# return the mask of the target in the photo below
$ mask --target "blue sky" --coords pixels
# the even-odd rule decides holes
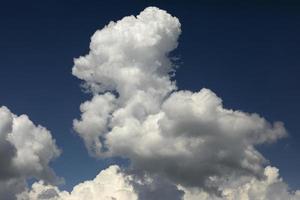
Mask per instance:
[[[262,114],[268,121],[283,121],[289,133],[289,137],[281,140],[275,144],[258,146],[262,153],[272,164],[280,169],[280,174],[292,188],[299,188],[300,172],[300,138],[298,124],[300,109],[299,103],[300,99],[300,60],[298,55],[300,51],[300,6],[293,4],[270,3],[260,4],[256,3],[248,4],[195,3],[189,2],[184,3],[169,1],[42,1],[3,3],[0,10],[0,19],[1,23],[0,42],[1,71],[0,76],[0,104],[8,107],[16,114],[28,114],[33,121],[50,129],[58,145],[63,151],[62,155],[51,164],[57,173],[66,179],[66,184],[60,187],[69,190],[77,183],[92,178],[102,169],[114,162],[125,166],[128,161],[117,159],[98,160],[89,157],[82,141],[72,130],[72,120],[80,116],[79,105],[92,96],[81,91],[80,80],[71,74],[74,58],[87,53],[91,35],[112,20],[117,20],[132,14],[137,14],[147,6],[152,5],[159,7],[178,17],[182,25],[182,34],[179,40],[179,46],[172,54],[179,58],[178,62],[179,68],[176,73],[176,80],[179,88],[197,91],[204,87],[210,88],[223,99],[225,107]]]

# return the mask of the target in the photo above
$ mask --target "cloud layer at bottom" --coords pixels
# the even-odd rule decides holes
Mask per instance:
[[[148,177],[142,180],[127,174],[117,166],[113,165],[99,173],[95,179],[78,184],[70,193],[66,191],[60,191],[57,187],[45,184],[41,181],[33,184],[32,189],[22,193],[18,196],[18,200],[82,200],[86,199],[93,200],[160,200],[180,199],[187,200],[269,200],[300,200],[300,191],[290,192],[287,184],[283,182],[278,173],[278,169],[273,167],[268,166],[264,170],[265,179],[259,180],[252,177],[240,177],[237,179],[223,185],[220,197],[210,194],[202,190],[195,188],[185,188],[181,186],[177,186],[170,190],[169,189],[167,194],[161,191],[172,187],[172,186]],[[154,186],[161,186],[164,188],[159,188]]]

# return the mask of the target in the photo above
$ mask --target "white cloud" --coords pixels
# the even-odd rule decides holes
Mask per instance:
[[[76,185],[70,193],[65,191],[60,191],[57,187],[45,184],[41,181],[33,184],[31,190],[23,193],[19,195],[18,200],[87,200],[85,199],[92,200],[137,200],[138,198],[136,193],[133,187],[130,182],[133,178],[125,174],[121,171],[119,167],[114,165],[102,171],[92,180],[81,183]]]
[[[173,17],[166,12],[153,7],[147,8],[136,17],[132,16],[126,17],[117,22],[110,22],[107,26],[102,29],[97,31],[91,38],[90,51],[88,55],[75,59],[75,65],[71,73],[79,78],[86,81],[86,84],[95,92],[111,90],[116,90],[123,98],[127,99],[134,95],[137,90],[151,92],[158,95],[163,94],[173,89],[174,85],[170,82],[168,74],[172,69],[171,63],[166,54],[173,50],[177,45],[177,39],[181,31],[179,22],[177,18]]]
[[[49,131],[45,128],[39,125],[38,126],[34,125],[26,115],[15,116],[8,108],[4,107],[0,107],[0,182],[0,196],[7,200],[14,199],[15,194],[23,190],[26,186],[26,179],[31,178],[43,179],[44,181],[54,182],[58,181],[58,179],[53,171],[49,166],[49,162],[58,156],[59,156],[60,152],[55,143]]]
[[[64,191],[60,191],[57,187],[45,184],[43,181],[37,182],[33,184],[31,190],[27,190],[18,196],[18,200],[83,200],[87,199],[92,200],[153,200],[181,200],[240,200],[300,200],[300,191],[290,192],[288,187],[279,176],[278,169],[269,166],[264,169],[264,174],[265,178],[260,180],[254,177],[244,176],[224,182],[225,181],[220,180],[221,193],[219,197],[204,191],[198,188],[186,188],[178,185],[178,188],[165,180],[163,180],[157,176],[153,178],[146,175],[138,178],[123,171],[117,166],[114,165],[102,171],[92,180],[86,181],[75,186],[71,192]]]
[[[289,191],[287,184],[283,182],[279,175],[277,168],[268,166],[264,170],[265,179],[260,180],[253,177],[240,177],[236,180],[228,181],[221,186],[222,197],[213,196],[206,192],[200,190],[196,188],[189,189],[178,187],[185,191],[183,200],[230,200],[300,200],[300,190],[293,192]]]
[[[98,157],[122,156],[131,160],[131,168],[155,175],[160,175],[175,183],[188,187],[198,187],[215,194],[219,193],[220,185],[214,180],[243,176],[262,178],[267,160],[256,150],[255,145],[264,143],[273,142],[287,134],[282,122],[270,123],[257,114],[245,113],[224,108],[221,99],[209,89],[203,89],[198,92],[182,91],[176,89],[176,85],[171,76],[174,69],[168,53],[177,47],[177,40],[180,33],[180,24],[177,18],[155,7],[148,7],[136,17],[131,16],[110,24],[94,34],[91,41],[89,54],[74,60],[73,74],[84,81],[86,85],[94,94],[93,99],[81,105],[82,116],[80,120],[74,120],[74,128],[83,139],[91,154]]]
[[[26,115],[16,116],[5,107],[0,107],[0,196],[6,200],[15,199],[17,194],[17,200],[167,200],[200,200],[280,200],[300,200],[300,191],[292,192],[279,176],[277,169],[265,165],[269,162],[257,151],[256,145],[273,142],[287,134],[282,122],[270,123],[258,114],[232,110],[223,107],[222,99],[210,90],[205,88],[195,92],[178,90],[172,78],[174,68],[168,54],[177,47],[177,40],[181,32],[179,20],[166,12],[154,7],[148,7],[137,16],[126,17],[119,21],[111,23],[93,35],[88,55],[75,59],[73,74],[84,81],[85,86],[93,93],[93,98],[80,106],[81,118],[74,120],[74,128],[83,139],[90,154],[99,158],[119,156],[131,159],[131,166],[125,171],[114,165],[100,172],[95,178],[76,185],[71,192],[61,190],[56,186],[47,184],[57,178],[48,163],[60,154],[48,130],[40,126],[35,126]],[[34,177],[40,180],[27,189],[26,178]]]
[[[109,117],[111,113],[115,106],[115,96],[109,93],[107,93],[103,95],[95,95],[91,101],[88,101],[82,104],[80,107],[81,112],[83,113],[81,117],[81,121],[77,120],[74,120],[74,128],[80,135],[84,139],[86,146],[91,154],[96,153],[97,155],[101,155],[101,150],[103,149],[103,145],[100,141],[101,133],[109,131],[107,126]]]

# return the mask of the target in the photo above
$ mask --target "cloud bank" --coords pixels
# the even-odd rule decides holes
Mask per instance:
[[[70,193],[66,191],[60,191],[57,187],[45,184],[41,181],[33,184],[31,190],[24,192],[18,196],[18,200],[81,200],[85,199],[94,200],[157,200],[174,200],[178,199],[187,200],[268,200],[300,200],[300,191],[293,192],[289,192],[288,187],[279,176],[278,169],[271,167],[266,167],[264,170],[265,180],[259,180],[254,177],[245,177],[222,184],[222,197],[218,197],[202,190],[196,189],[198,188],[189,189],[179,186],[178,187],[177,191],[169,185],[151,178],[149,177],[143,180],[137,180],[132,176],[123,171],[117,166],[114,165],[100,172],[95,179],[78,184]]]
[[[10,111],[7,107],[2,106],[0,109],[0,181],[0,198],[6,200],[14,199],[16,194],[24,190],[26,186],[26,180],[30,178],[42,179],[43,180],[54,183],[58,181],[58,179],[53,171],[49,166],[49,162],[58,156],[59,156],[60,152],[52,138],[51,133],[45,128],[39,125],[38,126],[34,125],[26,115],[17,116]]]

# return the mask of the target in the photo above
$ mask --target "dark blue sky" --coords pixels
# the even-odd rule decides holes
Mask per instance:
[[[280,173],[292,188],[300,188],[300,135],[299,131],[300,91],[300,4],[292,3],[242,3],[206,3],[194,3],[194,1],[144,1],[140,0],[124,1],[78,1],[11,1],[10,3],[2,1],[0,11],[0,68],[0,105],[5,105],[17,114],[28,114],[31,120],[48,128],[52,133],[63,153],[61,157],[52,163],[57,173],[66,179],[66,184],[62,188],[69,189],[78,182],[92,178],[102,169],[112,163],[127,164],[123,160],[96,160],[89,157],[81,139],[72,130],[72,120],[79,117],[79,104],[91,97],[81,92],[80,81],[71,75],[73,58],[87,53],[91,35],[112,20],[118,20],[125,16],[138,13],[146,7],[152,5],[161,8],[178,17],[182,25],[182,33],[179,46],[174,55],[180,58],[176,79],[180,89],[198,90],[204,87],[210,88],[223,99],[225,107],[250,112],[257,112],[270,121],[282,120],[290,134],[289,138],[282,140],[275,144],[260,146],[261,151],[272,164],[280,169]]]

